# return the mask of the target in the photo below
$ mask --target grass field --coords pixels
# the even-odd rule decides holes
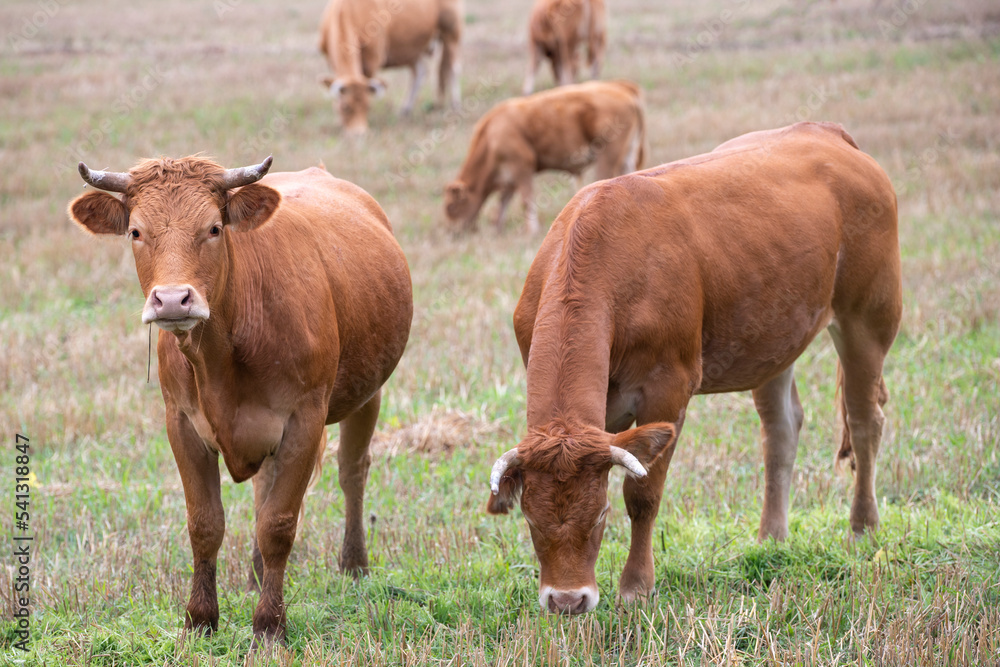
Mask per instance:
[[[622,607],[614,596],[629,539],[618,473],[612,473],[612,508],[597,569],[602,602],[584,618],[551,617],[537,609],[537,564],[521,514],[494,519],[484,513],[490,463],[524,434],[525,377],[511,326],[511,314],[541,235],[525,236],[519,207],[505,229],[456,237],[444,222],[441,189],[457,172],[475,121],[489,106],[519,91],[526,62],[526,1],[467,0],[461,113],[432,110],[433,91],[426,85],[412,119],[397,118],[409,74],[390,70],[388,99],[376,102],[365,142],[344,141],[337,117],[315,80],[327,67],[315,48],[323,0],[93,3],[11,0],[0,4],[0,165],[0,416],[3,555],[0,559],[0,665],[247,665],[254,597],[243,592],[252,532],[252,487],[223,483],[228,529],[219,564],[221,628],[211,639],[182,636],[191,567],[183,495],[166,438],[155,361],[147,384],[147,331],[139,321],[143,300],[126,241],[89,239],[65,218],[66,203],[82,189],[75,163],[126,171],[140,157],[206,152],[228,167],[257,162],[273,153],[275,170],[297,170],[322,161],[333,174],[361,185],[383,205],[410,260],[416,313],[408,349],[385,392],[367,497],[372,575],[356,583],[335,568],[344,521],[333,456],[309,497],[287,576],[288,646],[253,658],[253,664],[450,665],[1000,665],[1000,11],[991,1],[615,0],[609,3],[609,48],[604,76],[634,79],[645,88],[650,165],[700,153],[738,134],[804,119],[840,121],[891,176],[899,199],[906,312],[885,372],[890,392],[878,487],[883,526],[870,540],[847,541],[851,477],[832,468],[838,438],[833,387],[835,352],[824,334],[796,365],[806,415],[794,479],[790,540],[756,545],[763,476],[757,421],[749,394],[694,399],[668,479],[655,542],[658,596],[644,607]],[[17,651],[12,548],[16,432],[31,438],[32,617],[30,653]],[[569,179],[544,174],[536,182],[543,228],[572,195]]]

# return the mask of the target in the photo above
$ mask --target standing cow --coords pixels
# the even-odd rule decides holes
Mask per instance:
[[[603,61],[606,42],[606,14],[604,0],[536,0],[529,19],[529,63],[523,90],[525,95],[533,92],[538,67],[543,59],[550,59],[555,86],[570,84],[576,80],[579,68],[578,45],[584,41],[587,46],[587,59],[591,78],[598,79]]]
[[[620,596],[627,601],[648,596],[654,587],[652,535],[669,463],[692,395],[751,390],[762,425],[766,488],[758,539],[784,539],[788,533],[789,490],[803,416],[793,376],[793,363],[822,329],[829,330],[838,353],[844,437],[839,456],[857,465],[850,523],[855,534],[878,526],[874,481],[888,393],[881,372],[900,321],[902,299],[895,191],[885,173],[838,124],[800,123],[782,129],[746,134],[706,154],[594,184],[580,191],[556,219],[532,265],[514,315],[515,331],[527,370],[527,436],[493,465],[488,512],[507,513],[519,499],[540,563],[540,605],[552,611],[578,613],[592,610],[599,600],[594,568],[606,521],[608,472],[614,464],[625,467],[624,500],[631,523],[631,546],[620,580]]]
[[[367,118],[372,97],[383,93],[386,85],[375,75],[382,68],[409,67],[413,75],[411,88],[402,112],[405,116],[412,110],[418,90],[426,72],[426,60],[433,49],[435,40],[440,41],[441,49],[438,84],[438,101],[442,107],[449,92],[452,108],[460,105],[459,78],[459,53],[463,19],[463,0],[330,0],[321,21],[320,49],[326,56],[334,75],[325,77],[321,81],[331,94],[340,110],[344,128],[348,133],[363,134],[368,128]]]
[[[539,227],[532,187],[533,174],[548,169],[570,172],[579,179],[584,169],[596,164],[596,179],[603,179],[627,173],[641,167],[644,157],[645,129],[641,89],[627,80],[577,84],[501,102],[483,116],[475,127],[467,156],[456,179],[447,185],[445,191],[445,209],[448,220],[466,229],[472,229],[484,201],[492,192],[499,190],[502,199],[494,222],[498,229],[514,192],[519,191],[524,202],[527,230],[533,234]]]
[[[235,482],[253,478],[256,527],[249,581],[261,594],[252,622],[255,639],[285,638],[284,574],[308,482],[322,460],[326,439],[325,424],[340,423],[339,478],[345,497],[345,534],[340,559],[340,569],[357,574],[367,569],[362,503],[370,460],[369,443],[379,412],[381,389],[403,353],[412,317],[411,283],[406,260],[379,205],[364,191],[317,168],[265,176],[272,159],[253,167],[226,170],[206,158],[144,160],[127,173],[93,171],[80,163],[81,177],[95,188],[124,194],[121,199],[99,190],[83,194],[69,205],[70,218],[92,233],[128,236],[145,300],[141,322],[158,324],[159,379],[166,408],[166,430],[183,484],[194,563],[185,627],[217,630],[216,560],[226,526],[220,492],[219,453]]]

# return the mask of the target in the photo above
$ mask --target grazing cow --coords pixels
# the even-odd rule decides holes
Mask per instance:
[[[226,526],[220,492],[219,453],[235,482],[253,478],[256,529],[249,582],[261,595],[252,621],[255,639],[284,639],[283,577],[307,485],[321,463],[326,440],[325,425],[340,422],[339,479],[345,498],[345,534],[340,559],[340,569],[357,574],[367,569],[362,503],[370,460],[368,446],[379,412],[381,389],[404,351],[412,315],[411,284],[406,260],[379,205],[365,191],[318,168],[266,176],[271,158],[256,166],[227,170],[202,157],[142,161],[126,173],[92,171],[80,163],[81,176],[95,188],[124,194],[122,199],[95,190],[78,197],[68,206],[71,218],[92,233],[128,235],[145,301],[141,321],[158,325],[159,378],[166,409],[167,434],[183,483],[194,563],[185,627],[216,631],[219,615],[216,588],[216,560]]]
[[[324,53],[334,74],[320,79],[340,108],[344,129],[351,134],[363,134],[368,128],[367,117],[372,97],[385,91],[384,83],[374,77],[381,68],[409,67],[413,75],[411,88],[402,112],[405,116],[412,110],[417,92],[426,72],[426,59],[433,50],[435,39],[441,44],[438,86],[438,102],[444,107],[446,94],[450,93],[452,108],[460,105],[459,79],[459,51],[463,20],[463,0],[331,0],[325,10],[321,24],[320,50]]]
[[[529,19],[529,63],[523,90],[525,95],[533,92],[537,70],[544,57],[550,60],[556,86],[569,84],[576,79],[579,68],[578,44],[586,41],[591,78],[598,78],[604,57],[606,38],[606,14],[604,0],[536,0]]]
[[[501,201],[494,224],[499,228],[508,205],[515,191],[519,191],[524,202],[527,228],[532,234],[539,228],[532,188],[533,174],[548,169],[565,171],[580,177],[586,167],[596,163],[596,179],[603,179],[627,173],[642,166],[645,134],[641,89],[627,80],[577,84],[501,102],[483,116],[476,125],[468,153],[456,180],[445,186],[445,210],[449,220],[471,230],[485,200],[495,189],[501,192]]]
[[[593,184],[578,193],[553,224],[532,265],[514,315],[515,331],[527,370],[527,436],[493,465],[488,512],[507,513],[519,498],[540,563],[540,604],[551,611],[578,613],[592,610],[599,600],[594,568],[605,525],[609,468],[618,463],[625,468],[624,499],[631,526],[631,546],[620,580],[620,596],[627,601],[648,596],[654,588],[652,536],[667,469],[692,395],[751,390],[762,425],[765,489],[758,540],[786,538],[790,483],[803,415],[793,376],[793,362],[824,327],[830,332],[838,354],[844,438],[839,454],[857,466],[850,526],[858,534],[879,524],[873,481],[888,395],[882,376],[883,362],[898,330],[902,299],[895,191],[885,173],[838,124],[800,123],[785,128],[746,135],[699,156]]]

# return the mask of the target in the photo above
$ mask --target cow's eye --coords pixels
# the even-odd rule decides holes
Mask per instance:
[[[209,230],[210,236],[215,237],[219,236],[221,232],[221,226],[217,225],[213,225]]]
[[[129,232],[130,237],[134,240],[136,240],[140,239],[141,235],[138,229],[133,228]]]
[[[595,528],[600,525],[605,518],[610,508],[610,504],[608,504],[601,513],[597,521],[594,525],[594,529]]]

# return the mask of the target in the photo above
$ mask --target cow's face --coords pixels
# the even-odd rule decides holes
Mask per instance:
[[[459,179],[450,183],[445,187],[444,198],[446,215],[450,223],[462,226],[469,226],[476,212],[474,203],[472,199],[469,186]]]
[[[383,81],[374,78],[366,79],[324,77],[322,81],[340,112],[344,129],[349,134],[360,135],[365,133],[368,128],[368,115],[372,99],[381,96],[385,91],[385,85]]]
[[[275,211],[280,201],[279,192],[256,182],[231,192],[224,187],[225,170],[210,161],[199,158],[186,158],[182,160],[145,161],[124,176],[130,180],[121,200],[105,192],[93,191],[80,196],[71,203],[69,210],[72,219],[92,233],[126,235],[131,244],[139,280],[146,300],[142,313],[142,323],[155,323],[163,330],[180,334],[209,319],[226,282],[229,264],[228,237],[230,230],[247,231],[265,222]]]
[[[554,422],[547,427],[529,433],[522,442],[495,465],[496,484],[487,506],[491,514],[507,513],[520,498],[521,509],[528,524],[534,548],[540,564],[540,606],[548,611],[575,614],[591,611],[599,601],[595,567],[609,508],[607,494],[609,470],[616,464],[623,465],[633,477],[645,476],[644,464],[649,465],[674,443],[675,430],[672,424],[650,424],[614,436],[594,428],[569,427],[563,422]]]

